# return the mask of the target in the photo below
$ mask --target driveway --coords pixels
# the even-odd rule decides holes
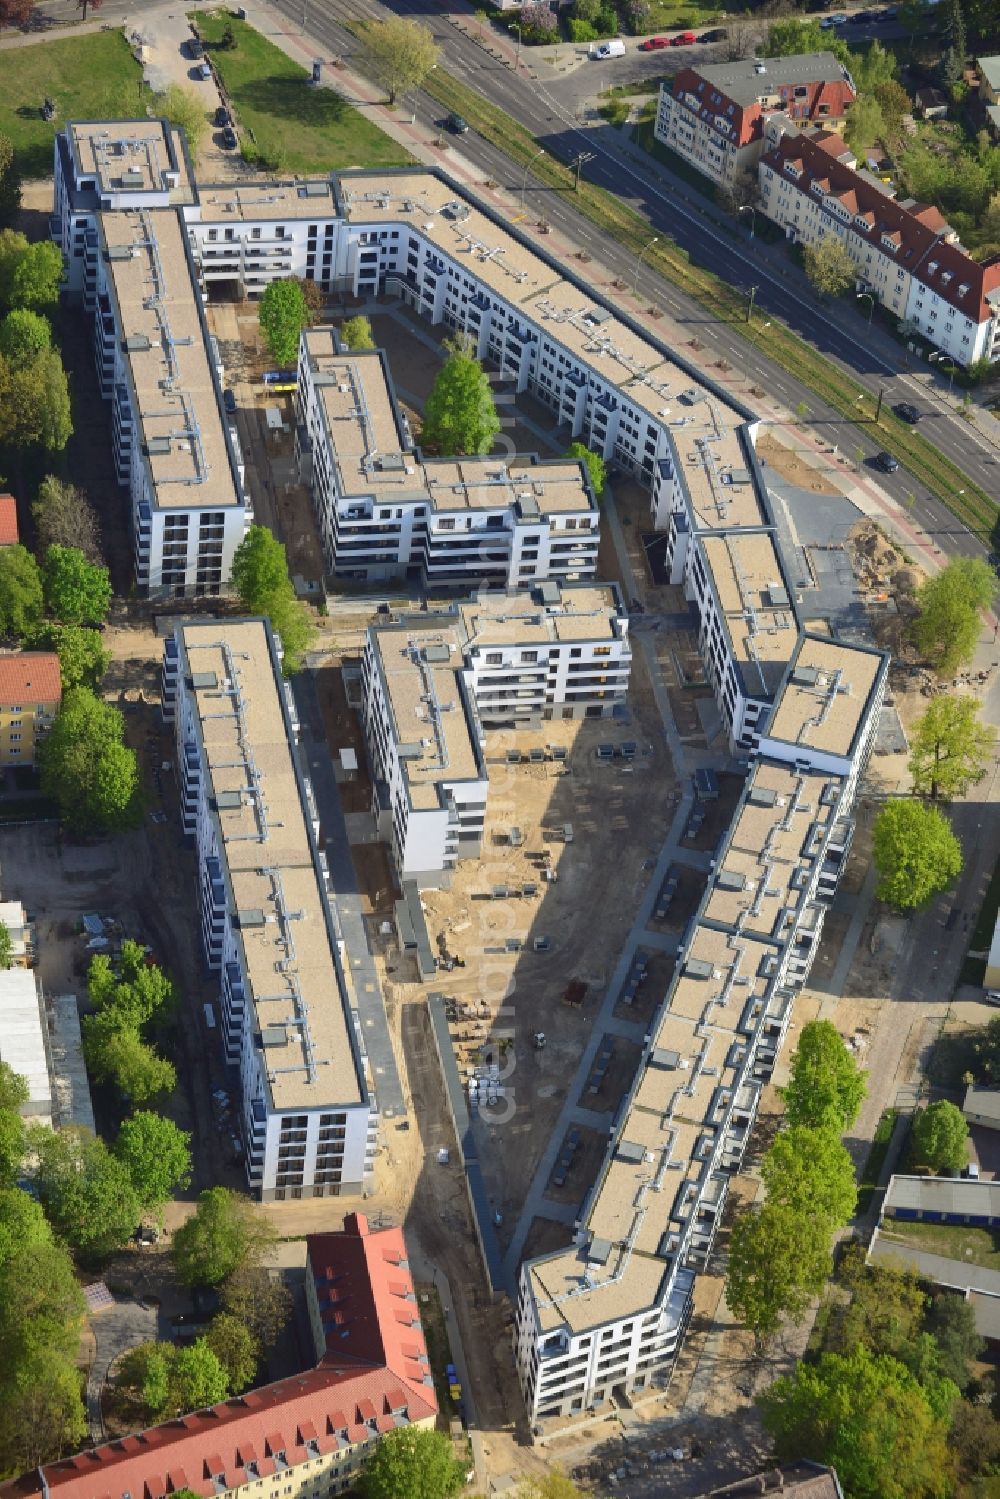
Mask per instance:
[[[215,74],[204,80],[199,72],[200,62],[191,56],[189,48],[192,32],[183,9],[169,12],[157,9],[155,13],[139,19],[129,33],[130,37],[139,36],[147,49],[147,60],[144,67],[144,80],[155,93],[163,93],[173,84],[177,84],[203,104],[207,120],[214,120],[215,112],[222,102]],[[197,176],[202,183],[220,181],[245,169],[238,151],[225,151],[221,144],[221,132],[213,127],[206,132],[196,163]]]

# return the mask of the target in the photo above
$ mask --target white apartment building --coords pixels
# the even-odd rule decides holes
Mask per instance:
[[[533,458],[424,459],[412,444],[407,424],[397,404],[384,356],[377,351],[341,352],[334,328],[304,329],[299,353],[297,448],[300,473],[311,485],[328,569],[333,576],[374,582],[415,577],[429,585],[522,587],[544,578],[576,579],[594,575],[599,540],[599,515],[584,465],[577,460],[541,462]]]
[[[514,1351],[531,1422],[586,1412],[668,1381],[691,1312],[696,1274],[707,1263],[732,1178],[739,1170],[764,1085],[770,1076],[788,1025],[795,994],[807,978],[853,832],[852,809],[857,779],[872,741],[885,688],[887,660],[882,654],[803,636],[802,649],[776,700],[772,735],[761,746],[662,1005],[650,1023],[640,1067],[619,1114],[604,1163],[577,1219],[570,1246],[521,1264]],[[847,777],[826,767],[832,762],[849,764]]]
[[[373,816],[380,833],[387,839],[399,885],[410,879],[422,888],[444,884],[458,860],[480,855],[489,781],[482,749],[482,730],[456,630],[448,624],[434,625],[424,620],[417,625],[404,620],[398,624],[368,628],[362,674],[362,715],[373,779]]]
[[[319,856],[315,804],[295,751],[298,728],[280,666],[279,648],[266,621],[241,619],[178,625],[164,649],[162,696],[164,718],[175,725],[184,830],[196,841],[203,948],[209,969],[220,974],[221,1037],[226,1061],[240,1070],[240,1126],[248,1184],[264,1201],[358,1193],[370,1185],[377,1127],[376,1105]]]
[[[826,236],[836,236],[858,268],[858,284],[892,312],[906,328],[918,332],[959,365],[1000,357],[1000,254],[977,262],[962,247],[957,233],[934,206],[896,199],[890,187],[859,166],[839,136],[825,132],[800,133],[774,122],[759,169],[761,208],[794,242],[811,246]]]

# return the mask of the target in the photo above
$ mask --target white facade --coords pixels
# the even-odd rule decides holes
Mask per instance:
[[[371,1180],[378,1120],[357,1019],[349,1000],[334,917],[329,906],[316,838],[318,827],[311,790],[299,768],[296,747],[298,727],[269,627],[262,621],[237,620],[180,626],[164,644],[163,716],[175,725],[184,831],[196,842],[202,942],[208,968],[220,974],[220,1034],[226,1063],[240,1072],[240,1137],[249,1187],[267,1201],[365,1191]]]

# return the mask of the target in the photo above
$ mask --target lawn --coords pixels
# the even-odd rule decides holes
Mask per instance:
[[[873,1142],[864,1166],[858,1197],[857,1212],[858,1216],[863,1215],[869,1207],[881,1173],[893,1134],[898,1113],[897,1109],[891,1108],[884,1111],[880,1118],[873,1138]]]
[[[299,174],[323,174],[335,169],[405,165],[412,161],[410,154],[331,89],[311,87],[307,72],[253,28],[223,12],[194,14],[202,38],[234,104],[238,127],[250,131],[264,160],[282,170]],[[229,51],[217,46],[227,24],[232,25],[237,45]]]
[[[995,1234],[987,1229],[969,1226],[887,1220],[880,1227],[880,1238],[886,1242],[900,1242],[918,1251],[972,1264],[991,1270],[1000,1271],[1000,1245]]]
[[[712,26],[725,24],[727,13],[715,0],[650,0],[647,16],[642,24],[644,32],[690,28],[697,30]]]
[[[92,33],[69,39],[40,42],[3,54],[7,61],[3,68],[4,80],[0,96],[0,132],[10,137],[22,175],[27,179],[52,176],[54,135],[68,119],[117,118],[146,113],[140,102],[141,71],[120,31]],[[52,122],[43,121],[40,108],[47,95],[57,104],[57,119]]]

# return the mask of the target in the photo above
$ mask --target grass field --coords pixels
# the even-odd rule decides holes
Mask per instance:
[[[46,177],[52,174],[54,134],[68,119],[113,118],[146,113],[141,98],[141,72],[122,34],[116,31],[36,43],[4,53],[3,84],[0,93],[0,132],[11,138],[20,170],[25,179]],[[40,108],[47,95],[57,104],[58,115],[54,122],[43,121]]]
[[[195,12],[200,34],[235,106],[238,126],[250,129],[263,158],[285,171],[303,174],[320,173],[356,166],[380,167],[409,164],[413,159],[402,146],[386,135],[331,89],[310,87],[307,72],[248,24],[232,18],[226,13]],[[232,25],[238,46],[224,51],[217,45],[227,24]]]
[[[953,1225],[893,1220],[887,1220],[880,1226],[880,1237],[886,1243],[896,1242],[907,1245],[921,1252],[936,1255],[993,1270],[1000,1270],[1000,1246],[992,1230],[964,1225]]]

